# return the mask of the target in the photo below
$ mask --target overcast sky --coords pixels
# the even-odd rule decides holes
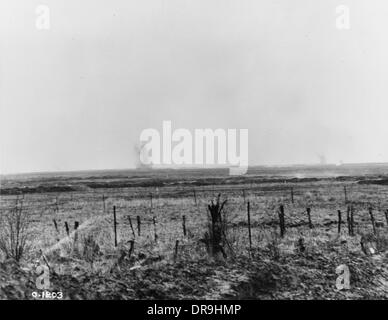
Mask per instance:
[[[0,0],[0,109],[1,173],[68,170],[130,168],[136,164],[134,149],[142,129],[151,128],[161,129],[162,120],[171,120],[174,128],[245,128],[249,129],[249,164],[277,164],[317,163],[322,154],[329,163],[350,162],[388,162],[388,37],[388,4],[386,0],[322,1],[300,0],[68,0]],[[50,30],[38,30],[35,26],[37,16],[35,10],[40,3],[50,7]],[[336,29],[336,5],[347,4],[350,9],[350,30]]]

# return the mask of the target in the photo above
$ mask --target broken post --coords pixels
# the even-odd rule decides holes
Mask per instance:
[[[247,210],[248,226],[249,242],[249,254],[251,257],[252,253],[252,243],[251,232],[251,228],[250,211],[250,203],[248,200],[247,206]]]
[[[373,211],[372,207],[369,207],[369,213],[370,217],[373,230],[373,233],[376,235],[377,234],[375,220],[373,215]]]
[[[306,210],[307,212],[309,227],[311,230],[313,227],[313,226],[311,218],[311,208],[308,207]]]
[[[186,218],[184,214],[182,217],[182,218],[183,235],[186,236]]]
[[[342,219],[341,212],[342,211],[338,210],[338,234],[342,233],[341,232],[341,225],[342,221],[341,221]]]
[[[113,210],[114,226],[114,246],[117,247],[117,227],[116,212],[116,206],[113,206]]]
[[[75,221],[74,224],[74,230],[77,230],[79,226],[79,222],[77,221]]]
[[[279,218],[280,229],[280,233],[281,237],[283,237],[285,233],[285,225],[284,210],[284,206],[282,205],[281,204],[278,212]]]
[[[211,200],[211,202],[208,206],[209,218],[208,230],[205,234],[205,242],[207,246],[208,251],[213,257],[217,258],[221,253],[226,260],[227,255],[223,247],[223,243],[227,243],[226,234],[226,226],[223,222],[222,216],[222,212],[227,201],[228,200],[221,201],[221,194],[218,194],[216,201]]]

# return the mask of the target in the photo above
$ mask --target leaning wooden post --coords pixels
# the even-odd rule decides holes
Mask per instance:
[[[116,212],[116,206],[113,206],[113,210],[114,226],[114,246],[117,247],[117,227]]]
[[[307,208],[306,210],[307,212],[309,227],[311,230],[313,227],[313,226],[311,218],[311,208]]]
[[[57,223],[55,219],[53,219],[53,222],[57,233],[59,233],[58,227]]]
[[[249,242],[249,250],[250,248],[249,253],[251,257],[252,254],[252,243],[251,232],[251,228],[250,211],[250,203],[248,200],[247,206],[247,210],[248,226]]]
[[[132,221],[130,216],[128,216],[128,218],[130,226],[133,236],[134,239],[135,237],[135,232],[133,226]]]
[[[369,207],[369,213],[372,225],[373,231],[373,233],[376,235],[377,234],[375,220],[373,215],[373,211],[372,207]]]
[[[137,226],[138,236],[140,236],[141,232],[141,223],[140,216],[137,216]]]
[[[69,231],[69,227],[67,222],[65,222],[65,227],[67,235],[68,237],[70,233]]]
[[[183,235],[186,236],[186,217],[184,214],[182,217],[182,221]]]
[[[342,219],[341,212],[342,211],[338,210],[338,234],[342,233],[341,232],[341,227]]]
[[[279,211],[278,213],[279,217],[280,229],[280,233],[281,237],[283,237],[285,233],[285,225],[284,210],[284,206],[282,205],[280,205]]]

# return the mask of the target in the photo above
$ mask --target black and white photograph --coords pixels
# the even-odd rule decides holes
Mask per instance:
[[[0,0],[0,300],[30,300],[34,303],[63,300],[122,300],[143,303],[141,313],[146,319],[225,316],[238,316],[248,308],[243,301],[326,300],[388,300],[388,37],[388,1],[381,0],[66,0]]]

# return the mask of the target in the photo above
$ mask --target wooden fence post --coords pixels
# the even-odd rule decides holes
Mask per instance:
[[[141,232],[141,223],[140,216],[137,216],[137,226],[138,236],[140,236]]]
[[[74,227],[75,227],[74,236],[74,241],[73,246],[75,253],[79,254],[78,253],[79,251],[79,247],[77,243],[78,243],[78,230],[77,232],[78,227],[78,223],[76,220]],[[76,227],[77,225],[77,229]]]
[[[341,212],[342,211],[338,210],[338,234],[342,233],[341,232],[341,227],[342,219]]]
[[[283,237],[285,233],[285,225],[284,210],[284,206],[282,205],[280,205],[279,211],[278,213],[279,217],[280,229],[280,233],[281,237]]]
[[[354,236],[354,208],[352,205],[351,208],[350,220],[351,228],[351,236]]]
[[[385,216],[387,224],[388,227],[388,210],[385,210]]]
[[[292,186],[291,189],[291,201],[294,205],[294,190]]]
[[[311,218],[311,208],[308,207],[306,210],[307,212],[309,227],[311,230],[313,227],[313,226]]]
[[[154,215],[153,219],[154,231],[154,237],[155,243],[157,243],[158,237],[156,229],[156,220]]]
[[[185,237],[186,235],[186,216],[184,215],[183,214],[182,219],[183,234]]]
[[[69,227],[67,221],[65,223],[65,227],[67,235],[68,237],[70,233],[69,231]]]
[[[114,246],[117,247],[117,227],[116,212],[116,206],[113,206],[113,210],[114,226]]]
[[[57,223],[55,219],[53,219],[53,222],[57,233],[59,233],[58,227]]]
[[[351,235],[351,226],[350,211],[351,210],[349,205],[347,208],[347,222],[348,230],[348,234]]]
[[[74,230],[77,230],[79,226],[79,222],[77,221],[75,221],[74,224]]]
[[[103,213],[107,212],[106,211],[105,200],[105,196],[103,193],[102,197],[103,205]]]
[[[247,210],[248,226],[249,242],[249,251],[250,257],[252,254],[252,243],[251,232],[251,228],[250,211],[250,203],[248,200],[247,205]]]
[[[130,258],[134,250],[134,240],[130,240],[130,247],[128,256],[128,260]]]
[[[175,262],[178,256],[179,241],[180,240],[176,240],[174,254],[174,262]]]
[[[344,186],[344,191],[345,205],[348,203],[347,192],[346,186]]]

